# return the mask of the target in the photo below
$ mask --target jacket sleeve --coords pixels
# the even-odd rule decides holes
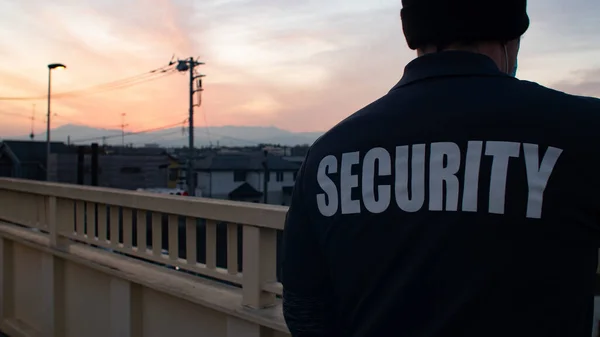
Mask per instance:
[[[328,269],[318,241],[314,225],[310,219],[311,210],[306,207],[306,198],[311,197],[304,194],[304,164],[298,175],[292,198],[292,202],[287,214],[283,237],[283,242],[281,272],[281,279],[284,287],[283,296],[283,309],[286,322],[293,337],[334,337],[332,313],[332,295]]]

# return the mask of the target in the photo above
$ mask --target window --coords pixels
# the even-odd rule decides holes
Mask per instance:
[[[282,172],[276,172],[276,181],[278,182],[282,182],[284,179],[284,173]]]
[[[296,172],[293,172],[293,181],[296,181],[297,179],[298,171],[294,171]]]
[[[234,182],[242,182],[246,181],[247,176],[247,172],[245,171],[234,171]]]
[[[140,171],[142,171],[140,167],[122,167],[120,171],[121,173],[128,174],[137,174],[142,172]]]

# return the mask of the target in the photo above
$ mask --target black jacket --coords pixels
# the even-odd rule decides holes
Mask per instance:
[[[340,123],[314,143],[299,173],[284,233],[282,280],[284,285],[284,313],[293,336],[379,337],[384,336],[433,337],[445,336],[476,337],[535,336],[588,337],[592,334],[593,287],[599,247],[600,167],[600,100],[573,96],[505,75],[487,56],[463,52],[445,52],[418,57],[406,67],[403,78],[388,94]]]

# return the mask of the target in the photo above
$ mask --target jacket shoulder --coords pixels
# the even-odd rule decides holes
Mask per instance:
[[[528,81],[520,80],[519,84],[525,94],[533,94],[548,98],[557,101],[576,105],[579,109],[584,109],[588,108],[595,111],[599,112],[599,119],[600,117],[600,99],[595,97],[575,95],[566,93],[565,92],[543,86],[537,83]]]
[[[343,135],[347,136],[356,130],[356,125],[366,126],[370,124],[370,120],[377,120],[378,116],[372,113],[383,109],[382,105],[389,99],[389,93],[353,113],[338,123],[318,138],[311,147],[311,149],[320,149],[324,147],[328,148],[333,144],[338,144],[337,140]],[[317,152],[316,150],[312,152]]]

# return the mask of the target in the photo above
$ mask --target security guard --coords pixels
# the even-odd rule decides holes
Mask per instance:
[[[324,135],[311,148],[299,174],[286,222],[283,250],[284,315],[293,337],[380,337],[389,336],[434,337],[446,336],[475,337],[537,336],[586,337],[591,336],[594,280],[599,246],[600,184],[600,100],[569,95],[515,78],[520,39],[529,26],[525,0],[404,0],[401,14],[404,32],[410,49],[417,50],[418,57],[407,65],[401,81],[385,96],[347,118]]]

